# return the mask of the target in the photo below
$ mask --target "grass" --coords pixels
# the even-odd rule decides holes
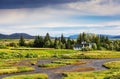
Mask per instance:
[[[111,76],[115,75],[120,74],[120,69],[111,69],[109,70],[100,71],[94,72],[68,72],[63,74],[64,76],[64,78],[62,79],[110,79]]]
[[[32,63],[25,63],[27,62],[23,63],[19,60],[0,60],[0,74],[7,74],[12,73],[23,72],[30,71],[34,70],[34,68],[29,66],[26,66]]]
[[[96,71],[92,72],[69,72],[63,73],[64,77],[63,79],[120,79],[120,74],[119,76],[120,72],[120,61],[111,61],[113,62],[108,62],[103,65],[108,68],[110,69],[108,70],[98,71],[94,72]]]
[[[82,68],[76,68],[68,70],[58,70],[54,72],[59,73],[72,72],[80,72],[85,71],[89,71],[96,70],[94,68],[90,67],[86,67]]]
[[[107,58],[120,58],[120,52],[118,51],[85,51],[87,52],[73,50],[63,49],[45,49],[47,50],[43,49],[33,49],[29,48],[29,50],[27,47],[27,50],[22,49],[20,50],[2,49],[0,49],[0,58],[3,59],[14,59],[18,58],[22,59],[27,58],[39,58],[41,59],[46,58],[44,59],[52,58],[56,58],[71,59],[96,59],[100,58],[98,59]]]
[[[120,69],[120,61],[111,61],[113,62],[108,62],[104,64],[104,66],[110,69]]]
[[[34,68],[26,66],[19,66],[17,67],[4,67],[0,68],[0,74],[7,74],[12,73],[23,72],[30,71],[34,70]]]
[[[90,51],[84,52],[80,51],[80,52],[69,54],[64,54],[60,57],[62,58],[69,59],[97,59],[110,58],[120,58],[120,52],[116,51]]]
[[[52,61],[51,63],[43,64],[39,64],[38,67],[49,68],[55,68],[67,65],[79,65],[87,63],[85,62],[87,61],[83,61],[75,59],[63,59],[65,60],[60,60]]]
[[[29,74],[25,75],[19,75],[13,76],[2,78],[3,79],[48,79],[48,76],[45,74]]]
[[[65,66],[65,64],[60,64],[50,63],[48,64],[39,64],[38,67],[47,68],[55,68],[63,66]]]
[[[30,48],[30,50],[23,50],[25,49],[21,50],[17,50],[5,49],[0,49],[0,58],[3,59],[11,59],[15,58],[14,59],[19,58],[23,59],[21,58],[43,58],[41,59],[46,58],[60,58],[61,55],[64,54],[76,53],[79,52],[74,50],[60,49],[46,49],[48,50],[42,49],[35,49],[37,50],[33,49]]]
[[[85,64],[87,62],[85,61],[74,59],[64,59],[62,60],[52,61],[52,63],[60,64],[71,65],[78,65]]]

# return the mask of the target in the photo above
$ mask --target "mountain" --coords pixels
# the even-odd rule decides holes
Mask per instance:
[[[25,33],[15,33],[10,35],[0,34],[0,39],[19,39],[21,35],[25,38],[28,39],[33,39],[35,37]]]
[[[78,34],[74,35],[70,35],[69,38],[72,39],[77,39],[78,35]]]
[[[108,38],[113,39],[120,39],[120,35],[112,35],[100,34],[96,34],[99,35],[104,36],[108,36]],[[76,38],[80,35],[78,34],[74,34],[76,35],[70,35],[69,38],[74,39],[78,39]]]
[[[7,38],[8,36],[9,35],[0,34],[0,38]]]
[[[120,38],[120,35],[113,37],[117,39]]]
[[[15,33],[8,35],[4,34],[0,34],[0,39],[19,39],[21,35],[26,39],[32,39],[36,36],[34,36],[24,33]],[[107,35],[103,34],[99,34],[97,35],[107,36],[111,39],[120,39],[120,35]],[[69,38],[73,39],[77,39],[77,38],[79,34],[74,34],[76,35],[70,35]],[[54,39],[54,37],[51,37],[51,39]],[[92,34],[91,32],[90,34]],[[66,38],[67,38],[67,37],[66,36]]]

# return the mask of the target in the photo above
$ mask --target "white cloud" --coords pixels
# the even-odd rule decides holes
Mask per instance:
[[[62,33],[67,34],[65,35],[70,34],[82,32],[85,31],[86,33],[89,29],[79,29],[73,30],[75,29],[69,29],[69,27],[92,27],[90,28],[98,27],[104,27],[115,26],[119,26],[111,30],[110,29],[108,30],[105,29],[101,30],[94,28],[96,29],[90,29],[90,31],[90,32],[101,33],[101,32],[104,33],[118,34],[120,30],[120,20],[116,21],[112,21],[93,23],[87,23],[87,21],[81,22],[83,21],[77,21],[72,19],[71,17],[78,16],[83,16],[90,15],[88,16],[95,15],[99,16],[104,15],[109,16],[120,15],[120,5],[114,1],[117,1],[115,0],[92,0],[88,2],[81,2],[67,3],[58,5],[54,5],[50,7],[37,8],[33,9],[12,9],[0,10],[0,28],[1,26],[0,32],[3,33],[8,33],[21,32],[25,32],[31,34],[44,34],[48,32],[52,34],[53,35],[58,35]],[[57,28],[59,27],[68,27],[69,30],[63,31],[58,29],[56,30],[53,29],[52,31],[48,29],[51,28]],[[6,30],[7,29],[9,30]]]
[[[77,11],[81,14],[86,15],[108,15],[106,16],[111,15],[119,15],[120,13],[120,7],[119,3],[116,2],[119,0],[89,0],[91,1],[83,2],[77,2],[64,4],[65,7],[66,5],[66,7],[75,11]]]

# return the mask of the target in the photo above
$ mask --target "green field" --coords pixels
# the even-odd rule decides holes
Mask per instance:
[[[90,59],[95,58],[93,59],[97,58],[95,59],[100,58],[98,59],[105,58],[119,58],[120,56],[120,52],[118,51],[83,51],[85,52],[81,51],[72,50],[64,49],[44,49],[46,48],[42,49],[38,49],[34,48],[36,49],[27,48],[27,50],[23,48],[23,51],[21,48],[20,50],[16,49],[12,50],[14,49],[0,49],[0,58],[3,59],[12,59],[10,58],[14,59],[18,58],[22,59],[27,58],[42,58],[40,59],[47,58],[45,59],[52,58],[56,58],[71,59],[82,59],[80,58],[85,59]]]
[[[30,50],[19,50],[15,49],[17,50],[5,49],[0,49],[0,58],[3,59],[19,58],[58,58],[63,54],[67,54],[79,52],[74,50],[59,49],[51,49],[47,50],[43,49],[36,49],[38,50],[32,49],[32,51],[30,47]]]

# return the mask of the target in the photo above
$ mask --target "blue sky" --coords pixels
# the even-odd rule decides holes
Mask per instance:
[[[78,34],[82,32],[96,33],[99,34],[105,34],[120,35],[120,0],[0,0],[0,33],[7,34],[16,33],[27,33],[33,35],[44,35],[48,32],[53,36],[58,36],[63,33],[64,34],[67,36],[74,34]]]

